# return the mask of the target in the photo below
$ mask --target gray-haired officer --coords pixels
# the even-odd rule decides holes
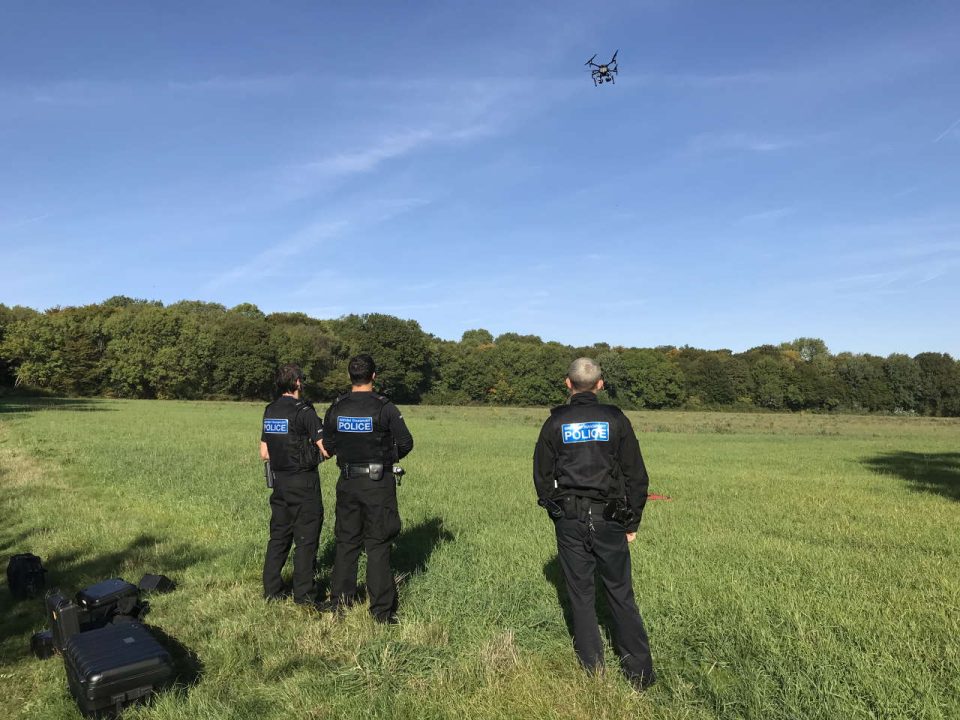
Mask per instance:
[[[647,634],[634,598],[628,544],[635,539],[647,496],[648,478],[636,436],[627,417],[617,407],[598,403],[596,394],[604,387],[599,364],[588,358],[579,358],[570,365],[565,383],[571,395],[567,404],[554,408],[542,428],[534,453],[534,482],[540,504],[546,508],[555,524],[558,555],[571,606],[575,650],[583,667],[596,672],[603,668],[603,648],[595,606],[595,573],[599,573],[613,621],[613,640],[624,674],[639,691],[655,682]]]
[[[311,606],[318,600],[315,579],[316,559],[323,514],[318,468],[322,458],[321,452],[322,424],[311,403],[302,398],[304,377],[298,365],[288,364],[279,369],[275,383],[281,396],[264,410],[260,449],[261,459],[269,462],[273,477],[273,486],[270,502],[271,511],[270,530],[263,571],[264,597],[269,600],[279,599],[285,595],[281,572],[293,543],[297,543],[294,558],[293,591],[294,602]]]
[[[328,455],[336,455],[341,472],[337,485],[335,532],[336,550],[331,582],[331,606],[336,612],[356,601],[358,563],[361,549],[365,549],[367,557],[367,587],[371,613],[378,622],[396,624],[398,596],[390,565],[392,542],[401,530],[393,463],[407,455],[413,448],[413,439],[395,405],[385,396],[373,391],[376,369],[372,356],[363,354],[350,359],[348,367],[352,390],[336,399],[325,415],[323,448]]]

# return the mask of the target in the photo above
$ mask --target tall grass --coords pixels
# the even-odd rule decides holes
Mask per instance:
[[[414,573],[401,589],[401,626],[380,627],[358,608],[339,623],[286,603],[266,605],[260,598],[260,573],[269,512],[256,453],[261,406],[251,404],[130,401],[18,401],[0,405],[0,557],[29,550],[43,556],[53,583],[70,590],[115,574],[135,581],[144,572],[166,573],[181,583],[176,593],[154,597],[148,620],[184,645],[182,685],[128,718],[336,718],[340,717],[533,718],[960,718],[960,422],[954,420],[700,413],[631,413],[652,478],[651,491],[672,496],[672,502],[651,502],[632,550],[634,582],[661,682],[641,696],[619,677],[612,653],[604,677],[585,676],[577,667],[564,617],[552,526],[533,500],[531,452],[545,410],[420,407],[404,409],[417,443],[400,494],[404,531],[396,544],[395,565]],[[13,603],[5,592],[0,600],[0,711],[5,718],[77,718],[59,660],[37,661],[28,654],[28,636],[45,622],[39,602]],[[321,583],[330,575],[335,467],[320,469],[327,511],[321,541]]]

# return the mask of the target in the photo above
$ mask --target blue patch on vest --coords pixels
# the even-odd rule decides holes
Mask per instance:
[[[337,429],[339,432],[360,433],[371,433],[373,429],[372,417],[353,417],[339,416],[337,423]]]
[[[605,442],[609,441],[609,422],[594,421],[590,422],[562,424],[562,439],[564,444],[580,443],[587,442],[600,441]]]
[[[273,419],[265,418],[263,421],[263,432],[270,434],[288,434],[288,419]]]

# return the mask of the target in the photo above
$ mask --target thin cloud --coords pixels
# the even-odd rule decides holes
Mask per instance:
[[[348,229],[350,224],[345,220],[312,223],[279,244],[268,244],[268,249],[258,254],[249,261],[238,265],[210,279],[204,286],[203,293],[210,294],[225,287],[257,278],[267,277],[288,266],[292,258],[304,254],[326,240],[334,239]]]
[[[767,224],[775,222],[796,212],[795,208],[787,206],[758,212],[745,215],[738,219],[737,224]]]
[[[322,245],[328,251],[332,243],[343,241],[348,234],[358,232],[430,203],[424,198],[413,197],[409,198],[389,199],[363,204],[343,212],[340,219],[310,223],[278,244],[264,243],[269,247],[248,261],[235,266],[209,280],[204,286],[204,292],[211,293],[225,287],[277,275],[289,268],[296,258],[308,259],[316,256],[315,250]],[[308,283],[287,293],[288,296],[297,296],[317,291],[317,273]]]
[[[313,195],[354,176],[375,173],[391,162],[415,155],[432,148],[467,144],[497,135],[505,131],[521,117],[536,111],[541,105],[530,105],[523,86],[514,82],[504,82],[494,79],[475,79],[461,82],[458,91],[446,94],[440,99],[433,93],[411,106],[407,104],[404,109],[413,117],[429,117],[433,120],[426,124],[406,123],[402,126],[383,129],[364,144],[345,151],[340,151],[305,162],[288,166],[282,170],[276,184],[282,202],[291,202]],[[437,86],[424,83],[417,85],[421,90]],[[548,103],[555,94],[548,93],[542,103]]]
[[[938,143],[950,134],[960,123],[960,118],[955,121],[945,130],[932,142]]]
[[[287,75],[222,76],[215,76],[208,78],[196,80],[172,80],[167,82],[167,88],[172,91],[180,92],[203,93],[209,92],[214,93],[267,94],[286,91],[296,88],[302,76],[291,74]]]
[[[801,144],[800,140],[775,137],[743,132],[709,132],[699,134],[690,139],[687,145],[688,152],[695,154],[707,154],[726,151],[745,151],[755,153],[769,153],[795,147]]]
[[[44,214],[13,220],[6,221],[0,220],[0,230],[8,231],[15,230],[42,222],[55,214],[53,213],[44,213]]]
[[[338,154],[306,164],[300,167],[310,179],[317,181],[329,180],[351,175],[370,172],[386,161],[406,155],[436,139],[437,135],[434,131],[423,129],[397,134],[387,135],[375,141],[368,147],[351,152]]]

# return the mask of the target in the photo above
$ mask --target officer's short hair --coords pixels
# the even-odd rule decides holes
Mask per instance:
[[[305,378],[299,365],[295,364],[284,364],[278,371],[276,377],[276,385],[277,389],[281,394],[294,392],[296,389],[296,385],[298,378],[302,384]]]
[[[569,366],[567,376],[570,379],[573,389],[581,392],[593,389],[601,378],[601,369],[598,363],[592,359],[587,357],[581,357],[573,361]]]
[[[350,359],[348,366],[348,372],[352,385],[362,385],[371,382],[376,371],[376,367],[373,358],[368,354],[360,354]]]

